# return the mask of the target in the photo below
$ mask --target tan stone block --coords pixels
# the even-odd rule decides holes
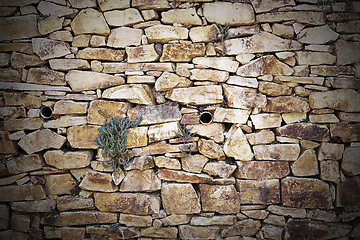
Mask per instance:
[[[210,218],[206,217],[198,216],[194,216],[191,220],[190,224],[192,225],[199,226],[220,225],[231,225],[235,224],[236,220],[236,217],[232,215],[223,215],[219,216],[214,216]]]
[[[293,11],[288,11],[286,12],[281,12],[273,16],[273,14],[269,13],[261,14],[256,16],[256,18],[257,22],[261,23],[268,22],[276,22],[289,21],[293,20],[299,23],[311,25],[321,25],[325,24],[325,20],[324,13],[320,12],[315,12]]]
[[[58,210],[61,211],[73,210],[80,209],[93,209],[94,207],[94,200],[91,198],[86,198],[79,196],[60,196],[62,197],[57,197],[56,201]]]
[[[119,224],[123,224],[129,227],[150,227],[152,224],[152,220],[151,216],[141,216],[126,214],[120,214]]]
[[[194,27],[192,27],[189,32],[189,36],[193,43],[194,42],[207,42],[212,41],[210,40],[214,38],[214,31],[219,34],[219,30],[215,24],[211,24],[213,25]]]
[[[7,154],[12,154],[16,153],[16,151],[12,142],[9,137],[9,133],[5,131],[1,131],[0,148],[0,153]]]
[[[292,26],[291,25],[287,25],[275,23],[272,26],[272,33],[280,37],[287,38],[293,37],[294,35],[294,30]]]
[[[295,55],[296,60],[299,65],[315,65],[328,64],[330,65],[335,63],[336,61],[336,57],[333,55],[329,53],[319,52],[305,52],[297,51]]]
[[[13,212],[11,217],[10,222],[11,229],[18,231],[24,232],[28,232],[30,227],[30,216],[28,215],[15,212]]]
[[[287,82],[291,82],[305,84],[310,84],[323,85],[324,81],[324,77],[309,77],[291,76],[276,76],[275,75],[274,80],[278,81]]]
[[[296,3],[292,0],[288,1],[284,0],[274,2],[270,0],[264,0],[266,1],[260,0],[255,0],[251,2],[253,6],[256,13],[268,12],[276,8],[278,8],[288,6],[294,6],[295,4]]]
[[[239,65],[240,64],[236,61],[235,61],[233,57],[197,57],[192,60],[193,64],[197,64],[204,67],[212,68],[225,71],[232,72],[236,72],[237,69]]]
[[[150,62],[158,60],[159,56],[157,52],[155,51],[154,44],[149,44],[151,45],[144,45],[137,47],[126,47],[126,51],[129,63],[144,62]]]
[[[290,123],[300,122],[304,120],[305,118],[306,120],[307,115],[304,111],[303,113],[283,113],[282,116],[283,119],[286,124],[292,124]]]
[[[218,161],[220,162],[210,162],[206,164],[203,170],[206,173],[213,176],[218,176],[222,178],[229,178],[235,170],[236,169],[236,165],[232,165],[228,164],[223,161]]]
[[[91,151],[72,151],[64,152],[60,150],[50,150],[52,151],[47,151],[44,155],[45,162],[49,165],[53,166],[59,169],[74,169],[81,168],[85,167],[89,165],[93,155]]]
[[[41,60],[38,56],[34,55],[30,55],[21,53],[13,52],[11,55],[11,66],[16,69],[19,69],[32,66],[40,66],[45,64],[45,61]]]
[[[95,205],[100,211],[115,212],[137,215],[147,215],[152,214],[159,213],[160,203],[160,198],[158,197],[142,193],[95,193],[94,195]],[[128,202],[133,202],[129,206]]]
[[[225,155],[223,150],[220,145],[217,144],[212,140],[199,139],[198,144],[199,152],[209,158],[214,159],[223,160],[225,159]]]
[[[74,188],[76,184],[74,180],[72,179],[71,174],[59,174],[57,175],[48,175],[44,176],[46,182],[45,183],[45,189],[48,195],[55,195],[70,194],[72,189]]]
[[[203,25],[202,24],[202,22],[200,18],[197,14],[195,8],[188,8],[184,9],[174,9],[162,12],[161,15],[161,19],[163,23],[168,24],[178,23],[179,24]]]
[[[185,43],[181,43],[179,44],[164,44],[163,49],[162,55],[160,59],[161,62],[171,61],[172,62],[188,62],[192,60],[192,59],[196,57],[203,56],[205,53],[205,47],[204,43],[195,43],[191,44]]]
[[[182,225],[180,226],[179,227],[179,231],[180,239],[215,239],[217,236],[219,232],[219,227],[208,227],[210,226],[204,227],[194,226],[186,225]]]
[[[191,183],[209,183],[212,179],[212,178],[205,174],[198,174],[172,170],[164,169],[159,169],[158,172],[158,176],[161,180],[170,181],[180,182]]]
[[[110,32],[109,26],[107,24],[104,17],[101,13],[94,9],[90,8],[86,9],[84,9],[80,11],[80,12],[74,19],[71,24],[71,27],[75,35],[85,34],[89,34],[108,35]]]
[[[262,129],[280,127],[281,125],[282,119],[280,114],[274,113],[275,114],[262,113],[264,114],[259,114],[251,115],[250,117],[252,122],[255,127],[255,129]]]
[[[64,212],[60,213],[60,214],[54,223],[48,225],[59,226],[70,226],[83,225],[112,223],[116,223],[117,219],[117,215],[116,213],[112,213],[95,211],[73,211],[69,212]]]
[[[256,180],[267,179],[282,178],[290,174],[290,170],[289,166],[287,162],[279,161],[251,161],[247,162],[241,161],[236,161],[237,168],[233,174],[236,178],[247,179],[252,179]]]
[[[59,115],[68,114],[84,114],[87,112],[88,104],[87,102],[77,102],[70,100],[60,100],[55,103],[53,109],[53,114],[61,114]]]
[[[225,82],[229,77],[229,73],[224,71],[215,70],[207,69],[194,69],[189,71],[191,74],[190,79],[193,80],[207,81],[220,82]]]
[[[273,214],[269,214],[265,220],[264,219],[264,223],[272,225],[281,226],[285,226],[286,222],[285,223],[285,218],[282,216],[275,215]]]
[[[251,145],[255,145],[271,143],[275,140],[275,136],[273,132],[267,129],[263,130],[261,130],[255,133],[248,134],[244,135],[248,138],[247,139]]]
[[[66,139],[65,137],[55,133],[52,131],[48,129],[44,129],[42,130],[38,130],[29,134],[28,134],[19,141],[18,145],[23,149],[29,154],[30,154],[41,151],[42,150],[52,148],[56,149],[60,149],[64,143],[65,143]]]
[[[303,152],[300,156],[291,166],[292,171],[295,177],[296,176],[313,176],[319,174],[318,163],[315,150],[309,149]]]
[[[13,158],[9,161],[6,162],[6,166],[9,173],[14,174],[28,172],[41,169],[43,165],[42,161],[39,155],[33,154],[35,155],[25,155],[18,157]]]
[[[266,101],[266,96],[261,94],[256,93],[256,89],[241,87],[234,86],[230,85],[225,85],[224,83],[223,87],[228,106],[230,107],[246,109],[250,109],[253,107],[257,107],[261,108],[266,106],[267,100]]]
[[[168,158],[163,156],[159,156],[154,158],[155,164],[158,168],[163,168],[179,170],[181,169],[181,165],[179,161],[177,159],[173,158]],[[191,154],[190,156],[192,156]]]
[[[118,86],[110,88],[109,88],[104,91],[102,95],[102,98],[111,99],[125,99],[132,103],[149,105],[153,105],[155,102],[152,92],[151,93],[150,88],[148,85],[140,84],[130,84],[126,85]]]
[[[360,94],[359,94],[353,90],[347,89],[343,89],[339,90],[323,92],[314,92],[310,94],[309,98],[310,108],[332,108],[336,110],[339,110],[347,112],[354,112],[358,111],[359,106],[360,102]]]
[[[280,206],[274,205],[272,205],[267,208],[267,210],[268,210],[272,213],[279,215],[292,217],[293,218],[305,218],[306,216],[306,210],[304,209],[293,208]]]
[[[330,127],[331,137],[336,139],[337,138],[341,139],[342,142],[346,142],[359,141],[360,139],[359,128],[360,130],[360,124],[356,123],[352,124],[346,123],[338,123],[336,124],[330,124]]]
[[[117,9],[122,9],[129,8],[130,6],[130,0],[121,1],[113,0],[108,1],[106,0],[98,0],[98,3],[101,10],[103,12],[110,10]]]
[[[92,48],[88,47],[79,51],[76,55],[76,58],[84,59],[112,61],[121,61],[124,59],[125,55],[125,51],[123,50],[112,49],[104,48]]]
[[[174,227],[160,228],[151,227],[149,228],[143,228],[139,231],[141,231],[141,235],[146,237],[161,238],[170,239],[174,239],[176,238],[178,233],[178,229]]]
[[[274,144],[272,145],[259,145],[253,146],[254,156],[255,154],[255,159],[260,160],[277,160],[294,161],[298,158],[300,151],[300,149],[299,144]]]
[[[239,190],[241,198],[241,204],[272,204],[280,202],[280,184],[279,180],[275,179],[270,180],[264,180],[260,181],[256,180],[237,180],[237,189]],[[264,192],[268,193],[265,195],[262,193]]]
[[[63,31],[57,31],[50,34],[49,37],[50,39],[62,41],[67,42],[71,42],[73,41],[73,37],[70,31],[65,30]]]
[[[286,95],[290,95],[292,91],[291,88],[285,85],[275,83],[267,82],[260,82],[259,87],[259,92],[269,96],[277,96]]]
[[[62,227],[58,228],[46,226],[44,226],[44,233],[46,238],[54,238],[67,239],[71,238],[76,239],[83,239],[85,235],[85,228],[80,228]]]
[[[217,107],[213,115],[213,121],[216,122],[221,122],[236,123],[245,124],[249,118],[250,112],[249,110],[235,109],[225,108]]]
[[[137,46],[141,44],[141,37],[143,33],[144,32],[140,29],[134,29],[127,27],[120,27],[112,30],[108,38],[108,42],[107,44],[109,47],[122,48],[132,45],[133,45]]]
[[[155,143],[142,148],[136,148],[132,149],[135,156],[152,155],[158,155],[168,153],[177,153],[181,152],[180,148],[179,147],[183,148],[187,146],[191,147],[192,152],[196,149],[196,144],[191,143],[189,144],[180,144],[174,145],[176,144],[167,144],[167,143],[163,141],[161,142]]]
[[[5,131],[9,131],[28,130],[34,130],[38,129],[43,126],[44,120],[41,118],[22,118],[18,119],[12,119],[6,120],[3,122]]]
[[[268,112],[286,113],[295,112],[307,112],[310,110],[309,105],[307,102],[301,99],[296,97],[285,96],[281,96],[279,97],[271,98],[267,98],[267,104],[263,111]]]
[[[244,87],[257,88],[259,84],[256,78],[249,77],[231,76],[230,76],[226,83]]]
[[[350,147],[345,150],[341,164],[341,170],[347,175],[354,176],[359,174],[360,172],[360,168],[358,158],[360,152],[360,148],[358,147]]]
[[[221,86],[218,86],[214,85],[212,86],[203,86],[184,88],[178,88],[172,89],[166,93],[165,97],[173,101],[175,101],[184,104],[206,105],[210,104],[214,104],[223,102],[222,90]]]
[[[29,38],[36,37],[40,35],[37,28],[37,22],[36,15],[32,14],[23,16],[8,17],[2,18],[0,21],[0,37],[0,41],[18,39]]]
[[[224,145],[223,149],[227,157],[233,157],[237,160],[248,161],[252,160],[253,156],[254,156],[247,140],[240,127],[236,127],[236,125],[233,125],[227,134],[227,138]],[[199,150],[201,153],[200,143],[199,141]]]
[[[291,177],[285,177],[281,182],[281,192],[283,205],[292,207],[303,208],[315,208],[328,209],[332,208],[332,203],[330,193],[329,185],[322,181],[317,179],[307,179]]]
[[[195,154],[197,155],[191,155],[181,158],[181,164],[184,171],[196,173],[201,173],[202,170],[205,165],[209,160],[208,158],[200,154]]]
[[[232,226],[228,228],[223,230],[221,234],[222,237],[243,236],[252,236],[256,234],[261,225],[260,221],[250,220],[252,219],[245,219],[247,220],[243,220],[236,223]]]
[[[62,29],[62,25],[65,17],[59,18],[55,16],[50,16],[38,22],[38,30],[41,35],[46,35],[55,31],[58,30]]]
[[[45,38],[33,38],[32,41],[33,48],[35,53],[39,56],[41,60],[47,60],[49,59],[61,57],[67,55],[71,53],[70,51],[64,42]]]
[[[123,180],[120,187],[120,191],[127,192],[151,192],[156,191],[161,189],[161,183],[160,179],[156,176],[153,170],[147,170],[143,171],[139,170],[133,170],[128,172],[126,176]]]
[[[315,44],[324,44],[331,41],[331,42],[336,40],[338,38],[339,34],[338,34],[332,30],[330,28],[328,25],[324,25],[319,27],[307,28],[301,31],[298,35],[298,41],[302,43]]]
[[[88,61],[79,59],[50,59],[49,62],[51,69],[65,71],[79,69],[77,70],[90,69],[90,65],[89,65]]]
[[[192,81],[187,78],[178,76],[178,75],[173,73],[167,72],[165,72],[156,80],[155,85],[155,90],[158,91],[167,91],[174,88],[181,87],[188,87],[192,85]]]
[[[319,152],[319,158],[318,156],[319,161],[326,160],[339,160],[342,158],[344,150],[344,145],[342,144],[331,143],[323,142],[320,147]]]
[[[104,16],[108,24],[113,27],[127,26],[131,26],[137,23],[142,22],[144,21],[139,11],[135,8],[128,8],[124,10],[116,10],[108,11],[104,13]]]
[[[187,39],[189,30],[183,27],[177,27],[165,25],[156,25],[146,28],[145,31],[146,35],[148,39],[149,43],[157,42],[162,43],[166,43],[172,40],[174,40]]]
[[[67,129],[67,139],[72,147],[74,148],[87,149],[96,149],[98,148],[93,141],[97,137],[98,133],[98,130],[99,126],[89,125],[85,125],[87,126],[73,126]]]
[[[192,133],[195,133],[195,131],[197,135],[211,139],[218,143],[222,143],[224,140],[224,134],[225,128],[223,124],[219,123],[212,123],[210,124],[201,124],[191,125],[190,129],[191,128],[193,128],[189,131]]]
[[[331,182],[339,183],[340,181],[340,174],[339,165],[338,161],[335,161],[329,160],[327,161],[321,161],[320,164],[320,178],[325,181],[333,181]]]
[[[39,108],[42,106],[41,99],[40,97],[32,95],[27,94],[15,93],[6,92],[3,96],[4,96],[5,104],[8,106],[23,106],[30,109],[33,108]]]
[[[78,35],[73,38],[72,45],[74,47],[87,47],[89,46],[89,42],[91,37],[91,35],[81,34],[79,35]]]
[[[173,226],[182,224],[186,224],[189,223],[190,219],[189,215],[179,215],[173,214],[171,215],[166,217],[162,219],[161,220],[164,226]]]
[[[126,112],[128,111],[129,105],[128,103],[111,101],[97,100],[90,102],[90,106],[89,106],[87,119],[90,124],[95,124],[99,125],[104,123],[105,120],[109,121],[111,117],[118,116],[120,117],[118,118],[122,118],[126,116]]]
[[[46,128],[62,128],[79,125],[83,125],[87,123],[87,120],[85,116],[76,116],[64,115],[66,116],[61,116],[58,118],[57,119],[44,122],[43,127]]]
[[[107,73],[121,73],[131,71],[135,71],[133,72],[140,71],[163,71],[174,72],[174,67],[175,67],[173,63],[131,63],[124,62],[120,63],[102,63],[103,68],[102,72]]]
[[[287,65],[279,61],[275,56],[269,55],[254,60],[245,65],[239,67],[236,72],[237,75],[249,77],[257,77],[261,75],[291,75],[294,71]]]
[[[102,173],[90,170],[86,173],[86,174],[84,178],[81,182],[79,186],[83,189],[90,191],[112,192],[118,191],[117,190],[117,188],[112,181],[112,178],[110,174]]]

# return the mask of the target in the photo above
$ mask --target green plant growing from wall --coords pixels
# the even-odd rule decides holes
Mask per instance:
[[[233,36],[233,35],[229,33],[229,28],[230,30],[231,24],[229,23],[225,23],[224,28],[221,24],[217,23],[216,26],[217,26],[219,30],[219,34],[214,28],[214,33],[213,31],[214,36],[211,40],[211,38],[208,39],[212,41],[211,45],[215,47],[216,47],[216,45],[220,43],[222,48],[221,47],[220,52],[223,56],[226,50],[225,44],[225,40],[226,40]]]
[[[193,128],[194,127],[188,128],[186,127],[186,123],[182,124],[179,122],[177,122],[179,130],[180,128],[181,134],[177,133],[179,132],[174,131],[177,136],[182,140],[183,144],[183,146],[179,146],[179,148],[182,154],[187,155],[185,156],[191,155],[191,148],[194,142],[191,142],[190,144],[190,139],[196,135],[198,133],[196,132],[192,133],[190,132]],[[185,152],[188,151],[189,153]]]
[[[127,137],[128,131],[129,133],[129,128],[133,128],[138,126],[142,120],[141,116],[137,115],[133,121],[129,120],[128,117],[119,119],[119,116],[112,117],[109,121],[105,120],[102,126],[98,130],[99,132],[97,137],[94,141],[95,144],[102,149],[102,155],[106,161],[102,162],[104,167],[110,167],[114,170],[116,170],[120,167],[128,166],[131,161],[131,159],[125,155],[129,151],[126,147]]]

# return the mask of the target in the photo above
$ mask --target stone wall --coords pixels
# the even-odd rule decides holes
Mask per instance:
[[[185,0],[2,0],[0,14],[0,114],[1,122],[0,154],[0,239],[153,239],[359,239],[360,235],[360,80],[360,1],[292,0],[235,0],[231,1]],[[105,159],[93,141],[105,119],[115,116],[134,118],[139,113],[143,119],[139,127],[129,129],[127,142],[128,154],[133,160],[130,165],[116,171],[102,164]],[[195,136],[188,140],[192,152],[186,153],[178,123],[185,124]],[[199,117],[204,111],[213,115],[211,124],[200,124]],[[53,110],[51,118],[41,118],[41,112],[45,105]]]

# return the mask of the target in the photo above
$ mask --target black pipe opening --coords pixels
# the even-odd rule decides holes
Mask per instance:
[[[43,106],[40,110],[40,116],[46,119],[51,118],[53,114],[53,110],[52,108],[47,106]]]
[[[211,113],[209,112],[202,112],[200,116],[200,123],[205,124],[209,124],[213,121],[213,117]]]

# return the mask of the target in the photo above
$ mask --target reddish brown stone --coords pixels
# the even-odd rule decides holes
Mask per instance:
[[[339,123],[335,124],[331,124],[330,126],[331,138],[334,139],[339,139],[343,142],[347,142],[360,141],[360,123],[348,124],[350,123]]]
[[[215,185],[208,185],[203,184],[199,185],[201,198],[202,208],[203,212],[217,212],[222,214],[226,214],[237,213],[240,211],[240,196],[233,185],[227,185],[223,186]]]
[[[236,223],[232,226],[226,229],[224,229],[221,235],[222,237],[241,236],[252,236],[256,234],[261,225],[261,223],[260,221],[256,221],[249,219],[245,219],[247,220],[240,221]]]
[[[242,161],[235,161],[238,167],[232,175],[237,178],[248,179],[253,179],[258,180],[263,179],[267,179],[282,178],[288,175],[290,171],[288,162],[282,161],[252,161],[248,162]]]
[[[359,210],[360,208],[360,176],[350,178],[343,182],[337,185],[337,206],[346,208],[345,209],[345,210],[350,211]]]
[[[8,186],[0,187],[0,202],[7,202],[11,201],[11,202],[15,201],[32,200],[38,200],[46,198],[46,196],[43,189],[41,185],[31,185],[17,186],[13,185],[15,186]]]
[[[280,203],[280,184],[279,180],[275,179],[270,180],[261,180],[263,181],[255,180],[237,180],[236,186],[240,193],[241,197],[241,204],[273,204]]]
[[[203,56],[205,53],[205,47],[204,43],[186,44],[165,44],[164,46],[162,55],[160,59],[161,62],[167,61],[178,62],[186,62],[191,61],[194,57]]]
[[[203,227],[199,227],[187,225],[181,225],[180,227],[179,225],[179,230],[180,238],[183,239],[216,239],[217,236],[219,232],[219,228],[217,227],[209,227],[211,226]]]
[[[281,192],[283,205],[292,207],[303,208],[309,208],[332,209],[332,202],[330,194],[330,189],[328,184],[323,181],[316,179],[308,179],[303,178],[287,177],[281,181]]]
[[[299,98],[287,96],[281,96],[279,97],[271,98],[267,98],[267,103],[266,107],[262,110],[265,112],[288,113],[297,112],[306,112],[310,111],[309,104],[303,100]]]
[[[319,221],[306,220],[294,219],[290,219],[287,223],[285,227],[286,230],[285,237],[286,240],[314,239],[337,239],[342,237],[349,233],[351,229],[351,225],[342,224],[336,223],[327,223]]]
[[[330,139],[329,130],[326,126],[308,123],[293,123],[295,124],[291,124],[278,128],[277,130],[280,135],[283,136],[292,138],[296,138],[304,140],[325,141],[331,140]]]

